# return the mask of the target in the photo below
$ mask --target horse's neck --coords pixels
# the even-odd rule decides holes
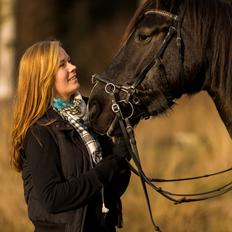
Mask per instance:
[[[231,138],[232,136],[232,101],[231,97],[225,96],[225,93],[218,91],[213,91],[212,88],[209,92],[208,90],[209,95],[210,95],[214,102],[218,112],[226,128],[230,135]]]
[[[217,75],[213,76],[209,68],[206,72],[205,79],[202,88],[204,90],[206,90],[211,97],[214,102],[218,112],[226,128],[229,133],[231,138],[232,138],[232,89],[230,79],[230,75],[221,76]]]

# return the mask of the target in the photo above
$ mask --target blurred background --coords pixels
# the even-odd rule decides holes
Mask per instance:
[[[34,230],[28,218],[22,188],[22,183],[20,174],[11,169],[9,165],[9,133],[11,125],[12,106],[17,79],[17,70],[19,59],[27,47],[40,40],[53,39],[60,40],[72,59],[73,63],[77,65],[77,70],[80,78],[82,94],[88,95],[91,88],[91,74],[102,72],[110,63],[119,46],[124,31],[135,10],[142,1],[136,0],[69,0],[65,1],[57,0],[0,0],[0,126],[1,130],[0,137],[0,232],[29,232]],[[147,175],[163,178],[177,178],[205,174],[225,169],[232,166],[231,156],[232,146],[231,140],[218,114],[212,101],[205,92],[191,97],[183,96],[172,110],[159,117],[140,122],[135,131],[139,150],[144,169]],[[232,194],[228,193],[221,197],[202,202],[175,205],[154,192],[149,190],[152,206],[152,210],[157,222],[165,232],[228,232],[232,231],[232,217],[231,204]],[[152,226],[149,217],[145,200],[139,180],[136,176],[133,175],[128,189],[122,198],[124,214],[124,228],[117,231],[126,232],[139,232],[152,231]],[[231,174],[227,173],[220,176],[197,181],[186,184],[182,183],[162,184],[162,187],[175,192],[196,192],[210,190],[231,180]]]

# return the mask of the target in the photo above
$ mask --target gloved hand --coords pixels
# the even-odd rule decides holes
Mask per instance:
[[[125,138],[121,138],[119,139],[113,144],[112,153],[112,154],[124,157],[125,158],[129,161],[131,159],[131,155],[130,154],[126,143],[124,139]]]
[[[126,159],[121,156],[114,155],[110,155],[102,159],[97,165],[94,169],[100,181],[104,184],[110,183],[111,182],[121,174],[127,171],[128,169],[128,165]]]

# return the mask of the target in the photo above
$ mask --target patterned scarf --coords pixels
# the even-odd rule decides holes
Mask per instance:
[[[87,108],[85,103],[80,93],[76,93],[75,95],[70,101],[66,101],[62,99],[58,98],[54,98],[51,104],[52,105],[54,110],[60,114],[62,118],[66,120],[74,127],[81,137],[86,147],[91,159],[92,167],[102,160],[102,151],[100,145],[96,139],[93,134],[90,133],[87,126],[86,127],[87,119]]]
[[[101,161],[102,157],[102,150],[100,145],[96,139],[94,137],[89,131],[87,126],[86,125],[88,116],[87,115],[87,108],[85,103],[80,93],[77,92],[73,98],[69,101],[65,101],[65,100],[58,98],[54,98],[51,104],[56,112],[58,112],[61,117],[66,120],[74,127],[81,137],[84,142],[85,145],[89,154],[92,167]],[[105,214],[109,212],[109,209],[105,206],[104,197],[104,189],[103,185],[101,190],[102,206],[102,213]]]

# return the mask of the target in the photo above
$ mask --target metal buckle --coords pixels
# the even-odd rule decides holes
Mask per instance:
[[[140,99],[137,97],[132,97],[132,100],[134,104],[138,105],[140,103]]]
[[[112,106],[112,110],[114,113],[118,113],[120,110],[120,108],[118,104],[117,103],[113,103]]]

